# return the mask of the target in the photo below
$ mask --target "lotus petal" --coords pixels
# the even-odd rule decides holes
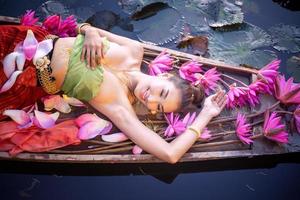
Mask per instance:
[[[4,58],[3,63],[3,69],[5,74],[8,79],[15,70],[16,66],[16,60],[17,56],[21,53],[15,52],[9,54]]]
[[[199,139],[202,140],[206,140],[210,139],[212,135],[210,133],[212,132],[210,131],[206,128],[205,128],[200,135]]]
[[[63,97],[64,101],[73,106],[81,107],[85,107],[86,105],[84,103],[77,99],[73,97],[68,97],[67,95],[63,95]]]
[[[53,127],[55,124],[55,123],[59,116],[59,112],[56,112],[52,114],[49,114],[36,110],[34,111],[35,115],[33,122],[35,125],[41,128],[45,129]]]
[[[85,113],[87,114],[82,114],[82,115],[75,119],[75,122],[77,126],[81,127],[87,123],[90,122],[96,122],[102,119],[100,118],[95,114]]]
[[[63,98],[59,95],[51,95],[42,99],[44,104],[44,109],[48,111],[53,109],[54,108],[59,111],[63,113],[67,113],[71,112],[71,108],[67,102],[65,102]]]
[[[143,149],[141,148],[137,145],[135,145],[132,150],[132,152],[134,155],[138,155],[142,153]]]
[[[103,141],[110,142],[121,142],[125,141],[129,139],[124,133],[120,132],[116,133],[106,135],[102,135],[101,137]]]
[[[0,94],[7,91],[8,90],[13,86],[18,76],[19,75],[23,72],[21,71],[15,71],[5,83],[0,90]]]
[[[35,63],[38,58],[41,58],[48,54],[53,48],[53,43],[51,39],[46,39],[48,40],[44,40],[38,44],[36,52],[33,58],[33,63]]]
[[[85,123],[79,130],[78,134],[78,138],[82,140],[86,140],[91,139],[97,136],[98,135],[104,134],[103,131],[107,126],[111,126],[111,123],[105,120],[99,120],[97,121],[93,121]]]
[[[9,109],[10,110],[5,110],[3,113],[3,115],[9,116],[10,118],[18,124],[20,125],[19,128],[27,128],[31,126],[32,125],[32,121],[30,115],[24,111],[23,110]]]
[[[28,30],[27,33],[26,37],[23,43],[23,49],[25,56],[27,60],[31,60],[34,56],[36,53],[38,45],[38,42],[35,37],[33,32],[31,31],[33,30]]]

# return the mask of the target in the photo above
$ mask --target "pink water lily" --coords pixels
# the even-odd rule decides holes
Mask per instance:
[[[61,23],[59,27],[59,31],[58,29],[59,34],[57,34],[61,37],[69,37],[76,36],[76,29],[77,25],[75,17],[72,15],[70,16],[68,16],[65,20],[64,19]]]
[[[196,117],[196,112],[194,112],[191,114],[189,113],[191,112],[187,113],[183,119],[182,120],[182,121],[185,126],[186,127],[190,126],[194,121]]]
[[[42,27],[51,33],[51,34],[58,35],[58,31],[60,27],[61,23],[61,17],[58,15],[51,15],[53,16],[48,16],[44,21],[42,25]]]
[[[132,152],[134,155],[138,155],[142,153],[143,149],[137,145],[134,145],[133,150],[132,148]]]
[[[275,95],[276,97],[281,103],[286,104],[300,104],[300,84],[297,84],[293,82],[293,78],[292,77],[286,81],[284,76],[280,75],[276,77],[275,91]]]
[[[294,119],[294,120],[296,127],[297,130],[300,135],[300,106],[299,104],[293,113]]]
[[[239,139],[245,144],[249,144],[253,143],[253,139],[252,141],[249,137],[250,137],[253,135],[250,133],[251,129],[250,124],[246,123],[246,118],[244,114],[242,114],[238,113],[237,117],[236,126],[236,133]]]
[[[249,90],[248,88],[244,87],[236,87],[236,86],[235,82],[234,84],[230,85],[230,88],[227,94],[228,98],[227,97],[227,102],[226,107],[229,108],[235,108],[237,106],[244,106],[246,104],[247,100],[247,95],[246,91]]]
[[[281,117],[277,116],[278,115],[274,112],[270,114],[268,110],[265,115],[265,119],[263,127],[263,132],[265,137],[271,140],[281,143],[287,143],[288,141],[288,133],[284,131],[285,127],[282,123],[281,125]]]
[[[247,95],[248,98],[246,98],[251,107],[253,107],[260,103],[259,97],[259,93],[257,91],[256,85],[252,84],[251,84],[248,86],[248,90],[245,91]]]
[[[179,72],[180,77],[191,82],[194,82],[198,79],[195,77],[195,73],[201,73],[204,71],[201,68],[202,64],[197,63],[199,62],[193,61],[188,61],[181,65]]]
[[[168,137],[172,137],[175,133],[175,135],[179,135],[183,132],[184,132],[186,128],[186,124],[184,124],[179,118],[181,117],[177,114],[175,114],[175,116],[173,112],[168,114],[165,117],[169,125],[165,131],[164,136]]]
[[[195,85],[201,84],[204,88],[205,90],[205,94],[208,95],[210,94],[210,91],[214,91],[217,85],[217,81],[221,80],[220,79],[220,75],[217,71],[216,68],[212,68],[205,72],[204,75],[200,74],[201,73],[196,73],[195,75],[197,79],[197,80],[192,83]]]
[[[35,17],[35,11],[29,10],[27,10],[25,14],[21,17],[20,24],[26,26],[30,26],[35,25],[38,21],[40,19],[36,18]]]
[[[17,45],[14,51],[6,56],[5,57],[3,61],[3,66],[4,72],[8,79],[2,87],[1,86],[0,93],[2,93],[8,91],[14,84],[18,76],[22,73],[26,58],[28,60],[33,60],[33,63],[35,63],[37,59],[42,57],[48,54],[53,48],[52,40],[48,39],[49,40],[43,40],[42,42],[38,43],[35,37],[33,32],[29,29],[26,36],[25,40]],[[17,71],[16,69],[17,66]]]
[[[204,128],[204,129],[200,135],[199,138],[200,139],[198,140],[205,141],[211,138],[212,137],[211,132],[211,131],[206,128]]]
[[[59,114],[58,112],[51,114],[46,113],[38,111],[39,110],[34,110],[34,114],[30,112],[26,112],[22,110],[7,110],[2,114],[8,116],[18,124],[19,124],[18,128],[23,129],[23,128],[27,128],[33,125],[33,124],[38,127],[45,129],[53,127],[55,124],[55,123],[59,116]]]
[[[121,142],[125,141],[129,139],[124,133],[120,132],[117,133],[102,135],[101,138],[103,141],[115,143],[117,142]]]
[[[268,94],[273,95],[274,91],[274,86],[270,87],[270,85],[266,84],[267,83],[261,80],[258,80],[254,82],[249,85],[249,88],[255,91],[257,95],[260,94]]]
[[[92,139],[93,138],[99,135],[103,135],[109,133],[112,128],[112,123],[101,118],[94,114],[83,114],[76,119],[75,122],[80,128],[78,134],[78,138],[82,140]]]
[[[277,59],[275,60],[274,60],[258,71],[258,77],[262,79],[269,84],[271,84],[271,85],[275,83],[275,80],[278,74],[279,65],[281,61]]]
[[[155,76],[162,73],[172,70],[173,66],[172,68],[173,59],[170,56],[170,54],[166,53],[166,50],[163,50],[153,61],[152,60],[148,66],[149,68],[149,73],[150,75]]]
[[[62,97],[59,95],[50,95],[42,98],[42,102],[44,103],[44,109],[48,111],[52,110],[53,108],[63,113],[67,113],[71,112],[71,108],[70,105],[80,107],[84,107],[86,106],[84,103],[77,99],[72,97],[68,97],[67,95],[63,95],[63,97]]]

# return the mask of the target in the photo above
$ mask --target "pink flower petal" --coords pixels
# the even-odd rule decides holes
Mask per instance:
[[[95,114],[85,113],[87,114],[82,114],[82,115],[75,119],[75,122],[77,126],[81,127],[87,123],[90,122],[97,122],[97,121],[102,119],[100,118]]]
[[[143,149],[141,148],[137,145],[135,145],[132,150],[132,152],[134,155],[138,155],[142,153]]]
[[[46,39],[48,40],[43,40],[42,42],[38,43],[36,51],[33,58],[33,63],[35,63],[38,58],[41,58],[48,54],[53,48],[53,43],[51,39]]]
[[[5,83],[0,90],[0,94],[9,90],[14,84],[17,78],[22,72],[23,71],[15,71]]]
[[[106,134],[102,132],[105,129],[109,126],[111,126],[111,123],[105,120],[101,119],[101,122],[100,120],[96,121],[91,121],[86,123],[79,129],[78,136],[79,139],[84,140],[91,139],[97,136],[97,135]]]
[[[9,116],[10,118],[18,124],[20,125],[19,128],[27,128],[31,126],[32,125],[32,121],[30,115],[24,111],[22,110],[18,110],[12,109],[10,110],[5,110],[3,113],[3,115]]]
[[[110,142],[121,142],[125,141],[129,139],[124,133],[120,132],[116,133],[106,135],[102,135],[101,137],[103,141]]]
[[[15,52],[11,53],[6,56],[5,57],[3,61],[3,70],[7,78],[9,78],[14,71],[15,71],[16,67],[16,59],[19,54],[20,56],[20,53],[18,52]]]
[[[35,115],[33,122],[35,125],[41,128],[45,129],[53,127],[55,124],[55,123],[59,116],[59,112],[56,112],[52,114],[49,114],[36,110],[34,111]]]
[[[63,113],[69,113],[71,112],[71,108],[67,102],[65,102],[63,98],[59,95],[52,95],[45,97],[42,99],[44,104],[44,109],[47,111],[49,111],[53,109],[54,108],[59,111]]]
[[[27,32],[26,38],[25,39],[23,43],[23,49],[25,56],[27,60],[31,60],[34,56],[36,53],[38,45],[38,42],[35,37],[33,31],[29,29]]]

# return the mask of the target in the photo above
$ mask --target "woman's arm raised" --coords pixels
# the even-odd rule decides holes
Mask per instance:
[[[92,101],[89,103],[102,113],[109,117],[114,124],[123,132],[136,144],[144,150],[149,153],[167,162],[172,163],[176,163],[188,150],[195,142],[198,138],[197,134],[192,131],[188,129],[170,143],[167,142],[158,135],[141,123],[138,118],[122,105],[116,105],[110,104],[104,105],[100,105]],[[205,100],[204,107],[191,126],[197,129],[197,131],[202,132],[210,120],[215,116],[219,114],[224,107],[226,102],[226,97],[223,91],[219,91],[218,93],[209,97]]]

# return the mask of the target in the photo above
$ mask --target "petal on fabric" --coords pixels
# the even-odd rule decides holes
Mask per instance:
[[[84,125],[89,122],[97,122],[100,118],[95,114],[86,113],[79,116],[79,117],[75,119],[75,122],[78,127],[82,127]]]
[[[15,71],[5,83],[0,90],[0,94],[7,91],[8,90],[13,86],[17,78],[22,72],[23,71]]]
[[[27,32],[26,38],[25,39],[23,43],[23,49],[25,56],[27,60],[31,60],[34,56],[36,53],[38,45],[38,42],[35,37],[33,31],[29,29]]]
[[[12,52],[14,53],[11,53],[6,56],[5,57],[3,61],[3,70],[7,78],[9,78],[15,70],[16,66],[16,60],[17,56],[21,53],[16,52]]]
[[[53,43],[51,39],[46,39],[48,40],[43,40],[42,42],[38,43],[37,49],[35,54],[33,58],[33,63],[35,63],[38,58],[41,58],[48,54],[53,48]]]
[[[80,127],[78,134],[78,138],[82,140],[86,140],[91,139],[95,137],[100,134],[107,125],[108,124],[104,122],[100,123],[97,121],[86,122],[82,127]]]
[[[68,97],[68,96],[64,94],[63,97],[64,101],[73,106],[81,107],[85,107],[86,105],[84,103],[77,99],[73,97]]]
[[[8,110],[5,110],[3,113],[3,115],[9,116],[11,119],[20,125],[24,128],[29,126],[30,125],[31,127],[32,122],[29,114],[22,110],[12,109]]]
[[[103,141],[116,143],[117,142],[121,142],[125,141],[129,139],[124,133],[120,132],[111,134],[103,135],[101,137]]]
[[[141,148],[137,145],[135,145],[132,150],[132,152],[134,155],[138,155],[142,153],[143,149]]]
[[[41,128],[45,129],[53,127],[55,124],[55,123],[59,116],[59,112],[56,112],[52,114],[49,114],[36,110],[34,111],[35,115],[34,119],[33,121],[35,125]]]

